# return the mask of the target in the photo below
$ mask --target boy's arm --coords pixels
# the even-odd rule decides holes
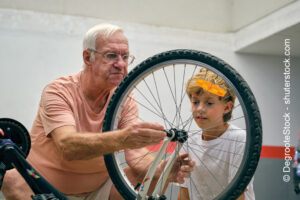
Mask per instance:
[[[180,187],[180,190],[178,194],[178,199],[176,200],[190,200],[189,196],[188,189],[183,187]]]

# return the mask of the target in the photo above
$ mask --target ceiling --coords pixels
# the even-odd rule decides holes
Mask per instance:
[[[291,41],[293,48],[292,55],[300,57],[300,0],[266,0],[262,1],[258,0],[184,0],[142,0],[128,0],[124,1],[116,0],[30,0],[23,1],[17,0],[0,0],[0,8],[18,9],[60,14],[100,18],[106,20],[112,20],[166,27],[199,31],[203,32],[232,33],[235,35],[235,50],[239,52],[278,55],[282,55],[282,41],[288,37]]]
[[[235,50],[238,52],[250,53],[261,54],[276,55],[283,56],[285,46],[284,45],[286,39],[290,40],[291,57],[292,56],[300,57],[300,2],[299,0],[287,5],[280,9],[251,24],[250,24],[234,33],[235,39]]]
[[[294,25],[268,37],[253,43],[253,44],[249,45],[246,47],[239,50],[238,51],[238,52],[245,53],[251,53],[260,54],[265,55],[263,54],[276,55],[283,56],[284,48],[285,48],[284,44],[286,39],[289,39],[290,43],[291,55],[300,58],[300,23]]]

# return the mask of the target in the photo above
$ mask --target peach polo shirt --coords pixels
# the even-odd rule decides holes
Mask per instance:
[[[105,112],[113,92],[111,91],[105,106],[101,112],[97,114],[92,111],[85,99],[79,83],[79,79],[81,72],[77,74],[56,79],[46,86],[42,94],[37,115],[31,131],[31,150],[27,159],[38,172],[57,189],[64,194],[69,195],[75,195],[94,191],[102,185],[109,177],[104,161],[103,156],[88,160],[82,160],[68,161],[64,159],[58,151],[49,133],[56,128],[68,125],[76,127],[77,132],[93,132],[96,134],[101,134]],[[138,112],[136,103],[130,97],[124,106],[118,126],[120,129],[137,120],[137,114]]]

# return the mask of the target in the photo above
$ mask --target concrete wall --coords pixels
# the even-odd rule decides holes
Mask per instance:
[[[43,12],[55,13],[80,16],[96,17],[101,19],[118,20],[128,22],[132,22],[160,26],[188,28],[205,31],[215,31],[219,32],[230,31],[231,25],[231,0],[212,0],[208,1],[204,0],[189,0],[188,2],[180,0],[166,0],[162,1],[158,0],[150,0],[146,1],[134,0],[121,1],[117,0],[112,0],[108,1],[104,0],[44,0],[28,0],[24,1],[14,0],[0,0],[0,7],[17,9],[32,10]]]
[[[100,19],[69,16],[3,9],[0,9],[0,58],[1,62],[0,69],[0,117],[8,117],[20,120],[29,130],[36,114],[40,95],[44,86],[51,80],[63,75],[75,73],[82,69],[81,48],[82,37],[86,30],[93,25],[104,21]],[[208,52],[223,59],[236,68],[249,84],[257,99],[262,114],[264,136],[263,143],[267,145],[284,146],[282,130],[284,121],[282,116],[285,111],[285,106],[283,100],[283,56],[265,56],[245,54],[237,54],[233,52],[234,34],[218,34],[188,31],[109,21],[119,25],[124,28],[125,33],[129,38],[131,51],[137,58],[135,65],[148,57],[160,52],[171,49],[182,48],[195,49]],[[296,145],[296,136],[299,131],[300,118],[299,95],[300,81],[299,77],[300,73],[300,58],[291,58],[292,102],[289,108],[292,114],[292,145]],[[264,186],[273,184],[273,178],[281,176],[280,166],[282,161],[273,162],[275,167],[267,161],[261,162],[258,170],[260,174],[255,183],[257,190],[257,199],[270,199],[263,196],[271,192]],[[272,199],[284,199],[278,194],[289,190],[278,190],[277,187],[290,188],[286,183],[278,181],[272,191]],[[267,172],[272,174],[267,179],[262,178]]]
[[[28,0],[24,1],[16,0],[0,0],[0,7],[23,10],[33,10],[41,12],[56,13],[70,15],[93,17],[104,19],[115,20],[160,26],[184,28],[202,31],[219,32],[233,32],[254,22],[288,4],[296,0],[265,0],[261,1],[257,0],[191,0],[187,1],[179,0],[150,0],[146,1],[134,0],[121,1],[117,0],[111,0],[109,1],[103,0]]]
[[[264,1],[256,0],[232,0],[232,31],[236,31],[258,20],[279,9],[296,0],[262,0]]]

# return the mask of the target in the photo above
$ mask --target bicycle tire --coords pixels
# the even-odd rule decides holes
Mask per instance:
[[[8,118],[0,118],[0,130],[3,130],[3,132],[0,136],[0,139],[11,139],[15,144],[21,151],[26,159],[27,155],[28,156],[31,146],[31,143],[29,133],[23,124],[22,124],[16,120]]]
[[[224,61],[208,53],[192,50],[182,49],[178,49],[161,53],[147,59],[134,68],[124,79],[115,91],[108,106],[104,120],[103,131],[111,131],[116,129],[116,123],[122,104],[130,93],[146,78],[160,69],[165,69],[165,67],[174,67],[179,64],[185,67],[187,65],[203,67],[207,68],[222,77],[230,86],[234,91],[241,106],[242,113],[245,113],[244,117],[247,136],[246,137],[246,143],[243,158],[235,176],[223,191],[213,198],[218,200],[225,199],[235,199],[241,195],[249,183],[256,169],[260,155],[262,140],[262,127],[260,113],[254,96],[250,88],[246,82],[237,71]],[[109,174],[116,188],[125,199],[136,199],[137,192],[126,178],[119,164],[115,153],[104,156],[106,166]],[[175,71],[174,74],[174,84],[176,84],[175,79]]]

